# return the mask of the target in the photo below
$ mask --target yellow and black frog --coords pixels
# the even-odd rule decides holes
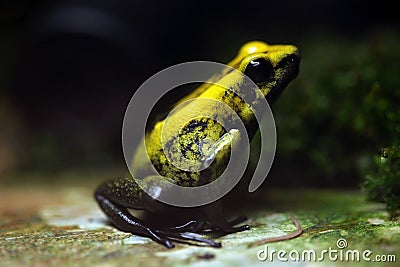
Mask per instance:
[[[161,137],[165,119],[156,122],[145,134],[145,146],[138,146],[131,166],[135,171],[135,175],[140,177],[132,177],[112,179],[101,184],[95,191],[95,198],[111,223],[120,230],[147,237],[169,248],[175,247],[171,240],[206,243],[213,247],[220,247],[221,243],[205,238],[199,234],[210,232],[222,235],[250,229],[248,225],[236,226],[244,221],[244,216],[229,221],[223,216],[220,201],[202,206],[190,208],[182,208],[169,205],[159,201],[145,192],[134,179],[139,179],[149,186],[157,186],[153,176],[147,176],[149,166],[143,163],[143,155],[147,154],[153,166],[161,176],[170,182],[179,186],[194,187],[206,184],[217,179],[226,166],[230,158],[230,153],[235,145],[234,138],[225,138],[238,134],[233,130],[228,132],[218,123],[208,117],[199,116],[189,121],[180,129],[178,139],[168,135],[163,137],[168,142],[171,138],[171,143],[177,152],[172,155],[178,161],[189,159],[197,159],[212,154],[211,163],[204,170],[192,172],[178,168],[171,162],[164,152]],[[240,49],[237,55],[228,65],[242,72],[253,81],[259,88],[263,97],[271,104],[297,75],[299,70],[300,54],[298,49],[292,45],[271,45],[258,41],[254,41],[246,44]],[[239,117],[245,126],[250,140],[254,135],[259,126],[249,104],[231,90],[230,85],[240,89],[244,82],[243,75],[239,76],[232,74],[219,77],[225,86],[221,86],[216,82],[205,83],[178,101],[175,106],[190,99],[212,99],[228,105]],[[206,101],[186,105],[184,109],[192,111],[208,109]],[[140,219],[132,214],[128,209],[143,210],[145,214]],[[172,122],[180,120],[181,111],[177,111],[169,118]],[[215,115],[220,117],[227,116],[222,111],[215,110]],[[164,190],[160,185],[157,189],[159,194]],[[170,218],[176,218],[172,224]],[[214,76],[212,81],[219,80]],[[243,92],[248,95],[254,92]]]

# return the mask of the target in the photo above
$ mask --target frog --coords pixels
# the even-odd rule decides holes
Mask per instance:
[[[142,188],[143,184],[159,194],[167,190],[150,175],[148,163],[143,163],[143,158],[146,153],[152,164],[162,178],[176,185],[187,187],[194,187],[203,185],[211,182],[218,178],[225,168],[230,158],[230,154],[236,145],[235,138],[238,131],[234,129],[226,129],[209,117],[198,117],[191,120],[178,132],[179,136],[171,146],[178,147],[180,152],[174,155],[179,159],[206,157],[208,164],[203,170],[190,172],[179,168],[172,164],[163,149],[161,132],[167,118],[160,116],[159,120],[146,130],[144,138],[144,146],[138,146],[131,164],[135,177],[131,176],[115,178],[107,180],[99,185],[94,192],[95,199],[111,224],[119,230],[140,236],[147,237],[167,248],[175,247],[174,241],[189,244],[199,244],[219,248],[223,244],[203,235],[213,235],[218,237],[251,229],[248,224],[243,224],[246,220],[246,216],[241,216],[228,220],[223,211],[221,199],[208,204],[194,207],[177,207],[160,201],[155,194],[149,194]],[[289,44],[271,44],[261,41],[251,41],[244,44],[239,50],[237,54],[227,65],[239,71],[246,76],[260,89],[261,97],[265,98],[270,105],[274,103],[290,82],[296,78],[299,72],[300,58],[300,51],[296,46]],[[224,103],[234,110],[245,125],[250,140],[254,137],[258,128],[258,123],[249,105],[240,96],[230,89],[230,85],[240,88],[245,79],[237,78],[226,79],[223,73],[210,78],[210,82],[203,84],[183,96],[171,106],[170,110],[189,100],[202,98],[213,99]],[[214,145],[203,141],[208,138],[213,141]],[[219,86],[217,82],[224,79],[224,86]],[[202,104],[196,104],[201,108],[206,109]],[[179,117],[179,109],[174,115]],[[244,92],[250,95],[254,92]],[[138,184],[138,179],[143,183]],[[214,114],[220,116],[225,114]]]

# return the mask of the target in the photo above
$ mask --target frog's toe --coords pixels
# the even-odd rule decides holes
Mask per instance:
[[[246,224],[238,227],[232,227],[231,231],[228,232],[230,233],[240,232],[242,231],[249,230],[250,228],[250,226]]]
[[[240,216],[238,217],[237,217],[229,221],[228,222],[229,225],[233,227],[234,226],[243,222],[247,220],[247,217],[245,216]]]
[[[163,239],[160,243],[166,247],[169,248],[174,248],[175,246],[171,241],[167,239]]]
[[[234,233],[243,231],[251,229],[250,228],[250,226],[246,224],[244,225],[243,225],[236,227],[231,226],[225,227],[221,227],[221,230],[226,234]]]
[[[152,239],[158,243],[163,245],[168,248],[174,248],[174,244],[168,239],[163,237],[154,231],[153,231],[149,229],[148,232],[149,235],[151,239]]]
[[[240,216],[226,222],[210,223],[209,224],[209,228],[206,230],[210,232],[216,233],[220,232],[222,235],[227,234],[239,232],[247,230],[251,229],[250,228],[249,224],[248,226],[247,224],[235,227],[237,225],[247,220],[248,219],[244,216]]]
[[[192,220],[180,225],[172,227],[166,229],[169,231],[171,231],[186,232],[197,233],[204,229],[205,224],[207,224],[204,221]]]
[[[218,248],[222,246],[220,242],[216,242],[212,240],[204,238],[203,237],[199,235],[194,233],[180,232],[169,232],[161,230],[160,230],[156,232],[161,236],[166,237],[164,238],[180,241],[190,241],[202,243],[206,243],[212,247]]]
[[[165,247],[170,248],[174,248],[175,246],[170,240],[166,239],[164,239],[162,243]]]

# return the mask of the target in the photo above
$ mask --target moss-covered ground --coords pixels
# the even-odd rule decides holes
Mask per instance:
[[[374,261],[376,255],[382,255],[389,260],[400,260],[400,221],[391,221],[383,204],[367,202],[364,195],[359,191],[327,190],[268,190],[253,197],[248,206],[244,204],[237,208],[238,212],[247,215],[251,230],[225,236],[218,239],[224,245],[220,249],[176,243],[175,249],[167,249],[147,238],[135,236],[118,231],[107,224],[104,216],[100,211],[92,197],[92,185],[78,186],[64,186],[48,188],[36,186],[25,188],[18,186],[5,186],[0,189],[2,200],[0,207],[0,266],[92,266],[142,266],[250,266],[279,265],[283,263],[278,257],[277,251],[284,250],[280,256],[294,266],[307,266],[314,265],[339,266],[358,263],[362,266],[379,266],[384,263]],[[251,247],[251,242],[292,232],[296,229],[290,219],[291,214],[298,218],[304,230],[300,237],[290,240]],[[351,253],[356,250],[360,253],[360,261],[353,260]],[[265,258],[266,254],[259,251],[267,248],[268,258],[264,262],[257,257]],[[371,262],[365,261],[362,256],[365,251]],[[323,250],[329,250],[324,254],[322,263],[319,259]],[[309,256],[310,251],[316,251],[316,257]],[[385,265],[396,266],[396,262],[386,263]],[[347,246],[342,249],[337,248],[346,242]],[[275,254],[269,254],[275,249]],[[336,243],[341,239],[341,244]]]

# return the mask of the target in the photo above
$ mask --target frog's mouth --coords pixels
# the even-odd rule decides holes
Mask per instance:
[[[280,73],[279,77],[276,78],[276,85],[272,87],[269,93],[267,94],[266,99],[270,105],[277,99],[284,89],[289,83],[291,81],[296,78],[299,72],[300,56],[299,51],[295,54],[291,54],[282,59],[280,63],[275,67],[275,73]]]

